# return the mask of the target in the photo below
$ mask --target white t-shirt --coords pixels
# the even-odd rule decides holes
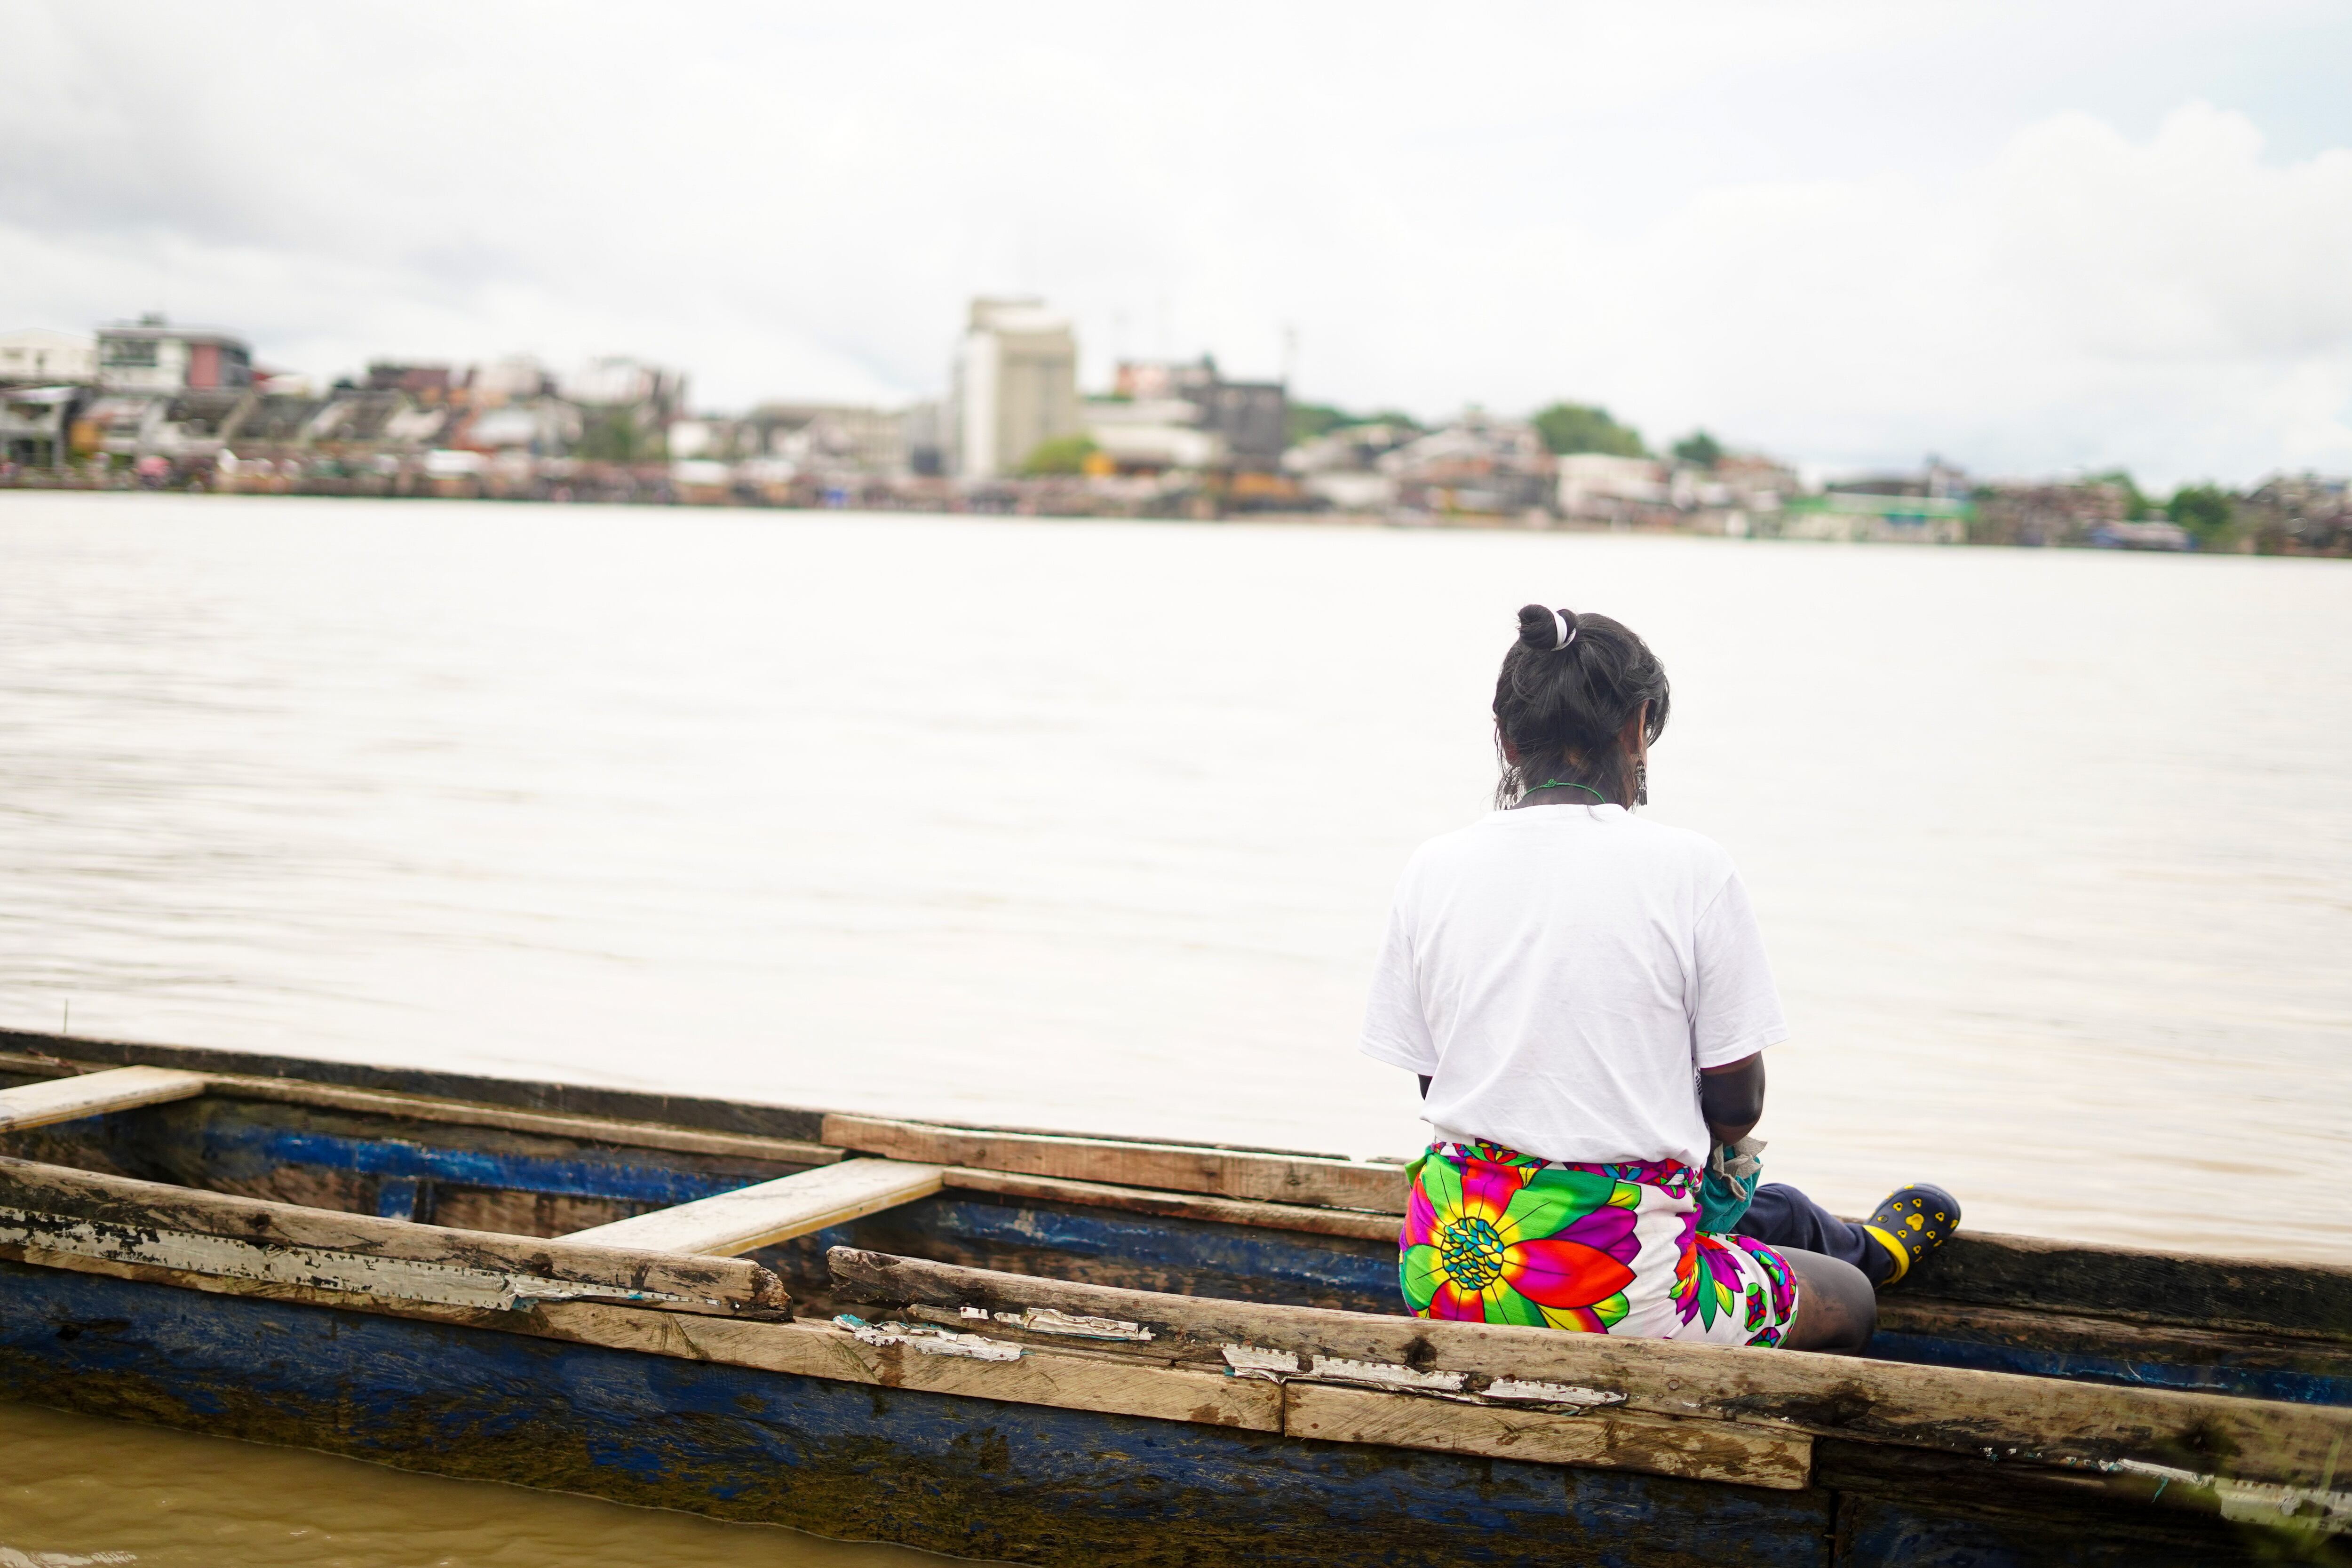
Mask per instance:
[[[1705,836],[1642,820],[1621,807],[1561,805],[1507,809],[1423,845],[1404,870],[1370,989],[1361,1049],[1374,1058],[1433,1079],[1423,1112],[1441,1140],[1482,1140],[1547,1159],[1592,1163],[1674,1159],[1698,1167],[1710,1143],[1697,1100],[1696,1069],[1734,1063],[1788,1037],[1753,909],[1727,853]]]

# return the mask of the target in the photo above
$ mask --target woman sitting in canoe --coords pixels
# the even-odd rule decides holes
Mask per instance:
[[[1669,682],[1643,639],[1612,618],[1528,605],[1497,680],[1493,710],[1504,770],[1492,815],[1421,847],[1402,875],[1370,997],[1362,1050],[1418,1075],[1435,1141],[1415,1166],[1400,1263],[1403,1293],[1417,1315],[1663,1338],[1850,1352],[1866,1345],[1875,1322],[1874,1286],[1895,1281],[1958,1224],[1958,1205],[1932,1185],[1900,1188],[1860,1226],[1832,1217],[1791,1188],[1727,1179],[1753,1168],[1732,1154],[1762,1114],[1765,1051],[1788,1036],[1754,912],[1728,855],[1706,837],[1634,817],[1646,797],[1646,755],[1668,718]]]

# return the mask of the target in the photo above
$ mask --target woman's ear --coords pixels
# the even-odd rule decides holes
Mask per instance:
[[[1620,731],[1620,742],[1625,752],[1636,763],[1645,762],[1648,741],[1648,717],[1651,704],[1644,700]]]
[[[1520,759],[1517,750],[1497,724],[1496,732],[1497,747],[1507,764],[1516,767],[1519,764]]]

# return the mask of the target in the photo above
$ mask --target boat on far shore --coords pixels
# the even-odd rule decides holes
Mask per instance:
[[[390,1464],[976,1557],[1037,1563],[1816,1565],[2185,1564],[2352,1560],[2352,1268],[2240,1260],[1963,1232],[1881,1300],[1881,1330],[1866,1358],[1732,1349],[1405,1317],[1395,1281],[1403,1167],[1308,1153],[971,1127],[713,1100],[0,1030],[0,1397]]]

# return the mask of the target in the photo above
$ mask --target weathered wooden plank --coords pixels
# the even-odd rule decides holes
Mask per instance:
[[[867,1384],[1274,1432],[1282,1429],[1282,1391],[1274,1384],[1244,1383],[1213,1372],[1153,1365],[1102,1354],[1024,1351],[1016,1360],[993,1361],[922,1352],[908,1343],[869,1344],[829,1323],[754,1323],[628,1310],[582,1311],[584,1302],[547,1303],[532,1314],[538,1333],[579,1343]],[[764,1330],[755,1333],[706,1331]]]
[[[76,1257],[144,1266],[190,1275],[317,1288],[396,1300],[507,1310],[530,1300],[603,1297],[676,1307],[682,1300],[667,1293],[561,1280],[509,1270],[311,1247],[257,1243],[237,1238],[43,1215],[0,1207],[0,1241],[26,1255]]]
[[[2332,1340],[2264,1332],[2220,1331],[1914,1298],[1898,1291],[1881,1300],[1874,1355],[1894,1359],[2128,1382],[2149,1386],[2188,1388],[2326,1405],[2352,1405],[2352,1345]]]
[[[204,1075],[155,1067],[126,1067],[0,1089],[0,1131],[13,1131],[191,1097],[204,1092],[208,1083]]]
[[[1330,1441],[1392,1446],[1558,1465],[1633,1468],[1652,1473],[1786,1489],[1801,1489],[1809,1482],[1811,1439],[1806,1436],[1748,1427],[1737,1423],[1593,1414],[1563,1415],[1306,1384],[1285,1384],[1285,1429],[1290,1436]]]
[[[761,1315],[788,1311],[789,1299],[773,1273],[744,1259],[693,1258],[452,1228],[249,1198],[0,1157],[0,1205],[43,1219],[55,1229],[79,1221],[381,1258],[396,1258],[657,1293],[678,1298],[675,1310]]]
[[[844,1150],[817,1142],[714,1131],[601,1117],[525,1110],[289,1079],[216,1074],[207,1076],[214,1093],[234,1099],[346,1110],[434,1124],[478,1127],[563,1138],[604,1145],[732,1157],[811,1166],[832,1164],[845,1158]]]
[[[1394,1215],[1179,1193],[1159,1192],[1099,1183],[951,1166],[944,1173],[945,1187],[1041,1201],[1113,1209],[1153,1215],[1395,1243],[1401,1221]]]
[[[2305,1532],[2315,1526],[2341,1525],[2342,1514],[2313,1497],[2309,1511],[2281,1510],[2274,1488],[2261,1531],[2228,1523],[2215,1491],[2133,1469],[2054,1468],[2005,1462],[1994,1464],[1923,1450],[1822,1439],[1815,1445],[1814,1484],[1840,1496],[1840,1563],[2014,1564],[2034,1568],[2220,1568],[2220,1564],[2352,1562],[2339,1548],[2333,1553]]]
[[[967,1129],[835,1113],[825,1116],[822,1136],[825,1142],[873,1154],[929,1163],[1301,1205],[1402,1214],[1405,1202],[1403,1168],[1391,1163],[1272,1154],[1196,1146]]]
[[[941,1168],[890,1160],[863,1159],[818,1168],[577,1232],[565,1238],[569,1242],[627,1247],[652,1252],[731,1256],[799,1237],[926,1196],[941,1189]]]
[[[1153,1328],[1177,1353],[1206,1356],[1233,1342],[1346,1359],[1572,1384],[1623,1394],[1629,1410],[1782,1424],[1792,1428],[2008,1458],[2098,1462],[2130,1457],[2231,1468],[2247,1478],[2306,1484],[2352,1447],[2352,1411],[2283,1405],[2210,1394],[2076,1384],[2011,1374],[1772,1351],[1755,1351],[1118,1290],[835,1248],[828,1258],[845,1298],[1014,1311],[1033,1307],[1131,1321]]]
[[[1882,1331],[1979,1339],[1991,1342],[2108,1354],[2140,1361],[2170,1360],[2199,1363],[2227,1361],[2242,1364],[2326,1370],[2352,1376],[2352,1348],[2327,1340],[2248,1331],[2225,1331],[1917,1298],[1899,1291],[1880,1298],[1878,1321]]]
[[[2352,1266],[2166,1254],[2030,1237],[1963,1232],[1933,1251],[1904,1283],[1903,1293],[1969,1303],[2109,1317],[2191,1328],[2270,1332],[2352,1342]]]

